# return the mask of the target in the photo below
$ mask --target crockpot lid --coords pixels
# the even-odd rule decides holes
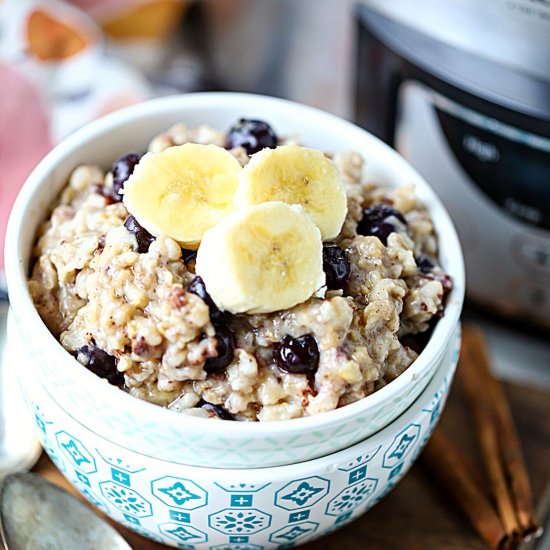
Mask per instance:
[[[401,56],[437,76],[459,87],[491,100],[536,116],[550,118],[550,52],[550,0],[495,0],[480,2],[476,0],[391,0],[361,0],[357,14],[375,35]]]
[[[363,4],[396,21],[402,23],[448,44],[480,56],[521,70],[545,79],[550,79],[550,0],[492,0],[488,1],[470,0],[392,0],[363,0]]]

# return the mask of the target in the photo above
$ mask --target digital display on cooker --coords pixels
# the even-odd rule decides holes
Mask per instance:
[[[474,123],[436,107],[437,116],[448,144],[458,162],[473,182],[486,196],[512,216],[532,225],[550,229],[550,139],[534,136],[500,123],[494,119],[487,118],[483,119],[478,113]]]

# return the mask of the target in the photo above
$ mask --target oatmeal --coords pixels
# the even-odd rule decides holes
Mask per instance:
[[[302,210],[287,205],[290,199],[272,203],[259,196],[255,178],[247,192],[230,188],[243,169],[251,179],[262,155],[262,167],[304,153],[294,139],[279,138],[266,122],[242,120],[227,133],[204,127],[189,129],[180,123],[152,140],[146,157],[133,153],[123,156],[106,175],[99,166],[76,167],[46,222],[40,227],[34,250],[36,260],[28,286],[42,319],[67,351],[91,371],[134,396],[171,409],[193,415],[237,420],[267,421],[309,416],[335,409],[368,396],[406,371],[421,350],[414,344],[442,314],[451,283],[437,262],[437,240],[429,213],[409,185],[389,189],[362,179],[363,158],[355,152],[309,154],[307,162],[328,163],[321,173],[334,169],[345,199],[338,214],[338,195],[331,199],[335,209],[322,205],[311,209],[324,215],[321,220],[303,213],[318,197],[305,197]],[[130,195],[139,175],[171,149],[173,154],[187,143],[215,149],[187,149],[193,154],[214,154],[230,179],[214,178],[230,199],[217,201],[214,211],[204,213],[200,204],[185,216],[178,216],[180,205],[153,219],[151,197],[138,204]],[[285,278],[270,283],[272,292],[254,293],[257,281],[248,278],[240,295],[234,287],[245,276],[239,261],[254,262],[257,255],[237,249],[226,265],[211,254],[207,270],[207,247],[220,254],[235,241],[225,241],[234,212],[233,195],[246,203],[235,222],[250,224],[254,208],[263,224],[271,214],[278,225],[285,216],[302,224],[303,232],[292,250],[286,237],[271,255],[285,255],[288,278],[301,260],[296,251],[303,242],[304,265],[290,294],[284,296]],[[311,272],[310,286],[300,285]],[[260,236],[250,241],[253,253]]]

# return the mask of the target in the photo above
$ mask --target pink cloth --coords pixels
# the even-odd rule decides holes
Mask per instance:
[[[0,80],[2,87],[2,98],[0,105],[0,168],[0,271],[3,265],[3,251],[5,226],[13,202],[22,183],[28,174],[41,158],[48,152],[52,145],[49,129],[49,119],[46,107],[38,91],[16,67],[0,62]]]

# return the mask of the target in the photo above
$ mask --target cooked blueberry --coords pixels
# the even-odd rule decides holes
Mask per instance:
[[[398,230],[400,225],[407,225],[405,218],[399,211],[385,204],[379,204],[364,210],[362,218],[357,227],[357,233],[362,235],[378,237],[384,245],[386,245],[389,234]]]
[[[249,156],[265,148],[275,148],[278,143],[278,138],[271,126],[264,121],[247,119],[241,118],[238,123],[231,127],[228,133],[225,146],[228,150],[240,146],[244,148]]]
[[[327,244],[323,246],[323,267],[326,277],[326,282],[328,289],[342,289],[348,281],[350,273],[350,264],[343,249],[339,246],[335,244]]]
[[[186,264],[190,261],[196,259],[197,254],[197,250],[182,249],[182,256],[183,260]]]
[[[453,287],[453,284],[451,279],[448,275],[444,274],[442,275],[438,275],[434,278],[442,283],[443,291],[443,299],[445,300],[447,296],[451,291]]]
[[[207,304],[210,312],[210,317],[213,324],[225,323],[225,316],[216,305],[207,291],[203,279],[199,276],[195,276],[188,287],[188,291],[197,295]]]
[[[110,355],[93,344],[89,344],[77,350],[76,354],[79,361],[89,370],[98,376],[107,380],[110,384],[120,386],[124,385],[124,375],[117,370],[115,357]]]
[[[435,267],[435,263],[425,254],[420,254],[416,259],[417,267],[421,273],[427,274],[432,272]]]
[[[112,167],[113,183],[113,198],[118,201],[122,201],[122,196],[120,192],[124,184],[132,173],[135,167],[139,162],[141,158],[141,155],[137,153],[129,153],[116,160]]]
[[[149,233],[146,229],[141,226],[134,217],[135,216],[130,215],[125,221],[124,225],[128,231],[134,235],[137,241],[139,253],[146,253],[148,250],[150,245],[155,239],[155,237]]]
[[[273,357],[278,367],[285,372],[296,374],[308,374],[313,373],[317,370],[319,362],[319,352],[317,343],[312,334],[308,334],[295,338],[286,334],[280,341],[275,343],[273,347]]]
[[[234,354],[235,344],[235,336],[232,330],[225,324],[216,326],[216,331],[217,349],[218,355],[207,359],[204,366],[204,369],[209,372],[222,370],[232,362]]]
[[[222,406],[213,404],[205,401],[202,398],[196,406],[212,412],[221,419],[226,420],[234,421],[235,417]]]
[[[104,186],[103,183],[93,183],[89,188],[90,193],[94,193],[103,196],[106,200],[107,204],[112,204],[115,202],[119,202],[120,200],[119,198],[115,199],[113,196],[113,190]]]

